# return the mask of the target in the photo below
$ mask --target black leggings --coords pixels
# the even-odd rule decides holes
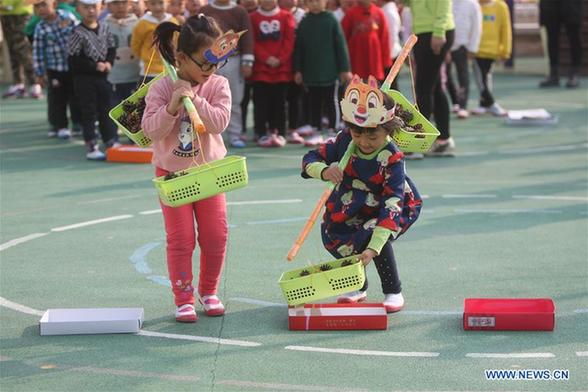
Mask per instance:
[[[391,242],[386,242],[379,255],[374,258],[373,261],[375,265],[381,281],[382,289],[384,294],[397,294],[401,292],[401,283],[399,276]],[[360,290],[362,291],[366,291],[368,287],[368,282],[366,277],[364,285]]]
[[[448,100],[442,88],[440,81],[440,70],[443,62],[450,47],[452,46],[454,38],[454,30],[446,31],[446,42],[439,55],[435,55],[431,48],[431,41],[432,33],[417,34],[418,40],[414,47],[414,52],[416,64],[416,80],[415,85],[418,107],[421,113],[428,119],[433,115],[437,127],[440,132],[440,140],[446,140],[450,137],[449,122],[450,113]]]

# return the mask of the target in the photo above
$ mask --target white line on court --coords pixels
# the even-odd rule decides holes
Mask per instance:
[[[219,385],[226,385],[238,387],[254,388],[255,390],[264,389],[275,391],[279,390],[296,391],[315,391],[338,392],[362,392],[368,390],[362,389],[349,389],[337,387],[306,385],[299,385],[275,383],[267,383],[246,381],[234,380],[222,380],[215,383]]]
[[[308,220],[308,217],[296,217],[292,218],[289,218],[272,220],[254,221],[249,221],[245,223],[248,225],[254,225],[275,224],[297,222]]]
[[[212,343],[223,345],[230,345],[246,347],[253,347],[260,346],[263,344],[256,342],[227,339],[209,337],[186,335],[175,334],[155,332],[151,331],[139,331],[137,335],[162,338],[184,340]]]
[[[34,233],[29,235],[14,239],[0,245],[0,251],[2,251],[9,248],[28,241],[48,235],[50,233]]]
[[[101,374],[115,376],[146,378],[154,378],[166,380],[195,382],[200,380],[200,377],[191,375],[179,375],[139,371],[108,368],[84,367],[65,367],[64,370],[97,374]]]
[[[75,203],[79,205],[92,204],[104,202],[115,201],[129,199],[137,198],[141,196],[135,195],[131,195],[133,196],[126,196],[110,198],[98,199],[88,201],[84,201]]]
[[[576,352],[576,355],[580,357],[588,357],[588,351],[583,351],[585,352]]]
[[[497,195],[493,194],[446,194],[441,196],[443,197],[441,198],[451,199],[472,198],[497,198]]]
[[[574,313],[588,313],[588,308],[580,308],[575,310],[574,309]]]
[[[286,305],[282,303],[275,303],[267,301],[239,297],[230,298],[230,300],[233,301],[245,303],[262,306],[267,307],[285,307]]]
[[[469,358],[518,358],[520,359],[525,358],[552,358],[556,355],[552,353],[467,353],[465,356]]]
[[[499,150],[497,154],[516,154],[537,153],[548,152],[561,151],[565,151],[574,150],[587,147],[588,144],[577,144],[579,145],[557,146],[542,147],[523,149]]]
[[[286,346],[285,349],[288,350],[310,352],[316,352],[340,354],[366,356],[378,356],[401,357],[438,357],[441,353],[433,352],[400,352],[380,351],[366,350],[344,349],[335,349],[304,346]]]
[[[278,204],[287,204],[300,203],[304,200],[300,199],[283,199],[281,200],[262,200],[242,201],[238,201],[228,202],[225,204],[230,205],[255,205]]]
[[[162,213],[162,211],[161,209],[155,209],[157,210],[152,210],[142,211],[138,213],[141,215],[149,215],[153,214]]]
[[[117,216],[110,217],[94,220],[83,222],[66,226],[59,227],[50,229],[52,230],[50,231],[59,232],[74,229],[87,226],[108,222],[114,221],[131,218],[134,216],[132,215],[121,215]]]
[[[44,312],[39,310],[33,309],[28,307],[8,300],[2,297],[0,297],[0,306],[1,306],[23,313],[33,315],[41,316],[45,313]]]
[[[512,195],[513,200],[514,199],[523,199],[544,200],[548,200],[569,201],[588,201],[588,197],[561,196],[534,195]]]
[[[499,214],[522,213],[526,213],[535,214],[533,213],[556,214],[561,213],[561,210],[543,209],[467,209],[459,208],[454,210],[455,213],[476,213]]]

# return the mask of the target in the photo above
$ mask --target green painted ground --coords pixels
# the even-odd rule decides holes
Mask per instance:
[[[161,283],[166,275],[162,215],[139,213],[158,209],[150,166],[86,162],[81,144],[46,139],[45,102],[2,101],[0,112],[1,211],[0,292],[4,306],[0,307],[0,386],[3,391],[62,390],[288,390],[309,391],[338,390],[576,391],[588,387],[588,110],[588,89],[543,91],[535,88],[539,77],[500,73],[495,79],[496,97],[505,108],[516,109],[543,107],[561,116],[559,125],[549,128],[507,128],[500,119],[485,117],[451,123],[461,156],[454,159],[430,159],[408,162],[409,173],[427,199],[421,219],[395,246],[407,304],[404,311],[389,317],[389,331],[355,332],[288,332],[285,305],[277,281],[283,271],[326,259],[316,228],[293,265],[285,262],[285,255],[323,189],[320,183],[300,179],[299,166],[304,147],[290,146],[280,150],[265,150],[253,147],[234,152],[248,157],[250,185],[227,195],[229,202],[298,199],[302,202],[229,206],[230,238],[227,262],[220,293],[229,311],[224,318],[201,317],[196,325],[175,324],[170,289]],[[146,318],[143,331],[232,339],[261,343],[256,348],[134,335],[39,337],[38,315],[25,313],[60,307],[144,307]],[[463,299],[469,297],[552,297],[557,305],[555,332],[464,332],[460,324]],[[569,369],[568,381],[486,381],[484,369]],[[292,351],[287,346],[301,346],[394,352],[434,352],[436,357],[390,357]],[[470,353],[551,353],[550,358],[507,359],[470,358]],[[50,229],[120,215],[130,218],[58,232]],[[367,272],[371,280],[370,299],[382,299],[374,267]],[[11,241],[36,233],[46,234],[11,247]],[[5,300],[27,307],[18,308]]]

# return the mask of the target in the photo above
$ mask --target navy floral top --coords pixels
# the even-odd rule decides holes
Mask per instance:
[[[406,231],[418,218],[422,205],[422,200],[414,184],[405,172],[404,155],[392,141],[381,150],[368,157],[354,151],[344,171],[343,180],[335,188],[328,199],[321,227],[322,239],[327,250],[337,258],[361,253],[369,245],[374,230],[378,228],[379,233],[388,233],[391,239],[395,239]],[[340,161],[352,139],[349,131],[340,131],[334,141],[326,143],[304,155],[302,165],[302,175],[305,179],[310,177],[306,170],[307,166],[316,162],[322,162],[327,165]],[[381,246],[376,251],[380,252]]]

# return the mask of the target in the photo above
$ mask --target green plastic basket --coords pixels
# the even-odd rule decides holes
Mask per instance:
[[[416,108],[412,103],[398,91],[389,89],[391,90],[382,90],[386,93],[398,104],[399,104],[406,110],[413,114],[413,120],[408,124],[411,125],[421,123],[425,132],[421,133],[410,132],[400,129],[392,135],[393,140],[400,150],[404,152],[414,152],[423,153],[428,152],[432,145],[439,135],[440,133]]]
[[[248,181],[248,175],[246,165],[246,158],[239,156],[230,156],[219,160],[192,168],[184,170],[185,174],[169,180],[165,180],[163,175],[152,180],[158,191],[161,199],[163,203],[169,206],[176,207],[203,199],[222,193],[238,189],[247,185]]]
[[[141,147],[147,147],[152,144],[152,140],[145,135],[142,129],[135,133],[133,133],[120,123],[119,119],[124,112],[123,105],[127,101],[135,103],[141,98],[146,96],[148,91],[149,87],[163,76],[162,73],[148,83],[142,86],[130,96],[119,104],[110,110],[109,115],[110,117],[116,124],[127,136],[130,139],[136,144]]]
[[[365,281],[365,274],[363,265],[356,256],[352,256],[286,272],[280,277],[279,284],[281,288],[288,305],[294,306],[331,297],[360,289],[363,285]],[[332,269],[325,271],[319,269],[325,265],[329,265]],[[299,274],[304,270],[312,273],[303,277]],[[344,261],[351,261],[353,264],[342,267],[341,266]]]

